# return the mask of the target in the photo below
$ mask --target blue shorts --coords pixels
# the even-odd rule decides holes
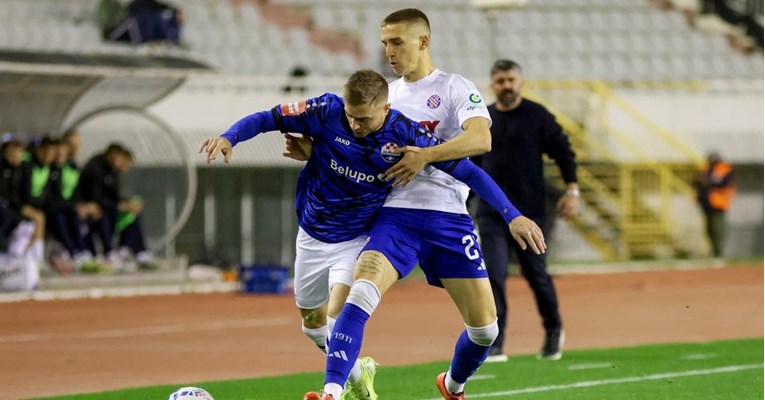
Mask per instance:
[[[487,272],[474,230],[473,222],[468,215],[449,213],[439,211],[383,207],[380,212],[369,236],[369,240],[362,251],[372,250],[382,252],[402,277],[407,276],[418,263],[425,274],[429,284],[442,287],[440,278],[488,278]]]

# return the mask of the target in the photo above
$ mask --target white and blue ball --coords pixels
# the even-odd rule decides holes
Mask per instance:
[[[182,387],[174,392],[169,396],[168,400],[214,400],[212,396],[205,390],[200,388],[194,387]]]

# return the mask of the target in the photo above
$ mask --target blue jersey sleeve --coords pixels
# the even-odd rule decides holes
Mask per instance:
[[[230,141],[234,146],[240,142],[248,140],[261,133],[278,130],[284,133],[290,132],[311,135],[319,131],[319,127],[323,124],[330,108],[337,105],[336,95],[326,94],[316,98],[278,105],[272,109],[255,113],[239,120],[220,136]]]
[[[269,111],[262,111],[252,114],[241,119],[232,125],[227,131],[219,136],[226,139],[235,147],[240,142],[248,140],[264,132],[273,131],[277,129],[273,116],[273,110]]]
[[[431,164],[436,168],[440,169],[466,184],[480,197],[500,213],[504,220],[508,223],[517,217],[522,215],[510,201],[505,194],[488,174],[468,159],[455,160],[444,163],[437,163]]]
[[[464,158],[462,159],[439,162],[431,164],[434,167],[447,173],[466,184],[480,197],[484,200],[500,213],[506,222],[510,222],[521,214],[509,200],[505,194],[488,174],[468,159]],[[436,146],[444,141],[437,138],[418,125],[410,125],[409,130],[411,141],[410,143],[418,147],[425,147]]]

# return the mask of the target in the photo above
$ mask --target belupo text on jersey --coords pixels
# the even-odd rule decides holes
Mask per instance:
[[[357,183],[363,182],[374,183],[376,179],[380,181],[384,180],[384,174],[380,174],[376,177],[372,175],[367,174],[363,172],[355,170],[348,166],[339,165],[337,161],[333,159],[330,159],[330,168],[334,171],[341,175],[345,176]]]

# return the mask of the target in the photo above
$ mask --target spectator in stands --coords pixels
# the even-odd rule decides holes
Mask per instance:
[[[168,4],[154,0],[134,0],[129,3],[127,10],[128,17],[109,33],[109,39],[116,41],[126,41],[135,44],[154,42],[167,42],[175,44],[180,44],[180,30],[184,20],[182,11]]]
[[[106,40],[110,39],[112,33],[122,24],[128,19],[128,12],[126,4],[122,1],[118,0],[101,0],[98,5],[96,12],[96,22],[101,31],[102,39]]]
[[[283,87],[283,92],[286,93],[296,92],[297,93],[304,93],[307,89],[305,84],[305,80],[308,75],[308,71],[306,68],[299,66],[295,66],[290,73],[288,84]]]
[[[713,256],[718,257],[723,256],[726,229],[725,224],[725,214],[730,207],[734,197],[735,191],[734,172],[731,164],[722,160],[719,152],[713,151],[707,155],[707,163],[701,171],[695,183],[697,189],[698,199],[705,216],[706,231],[711,243]]]
[[[91,252],[95,253],[94,235],[99,235],[103,250],[109,262],[119,269],[126,261],[127,253],[132,252],[141,268],[153,268],[152,257],[146,249],[140,215],[144,206],[143,201],[137,197],[126,199],[121,196],[119,177],[132,167],[133,159],[132,153],[121,145],[114,143],[109,145],[104,152],[93,157],[82,170],[78,187],[82,201],[97,203],[102,217],[93,223],[86,239],[87,244]],[[115,233],[119,233],[119,251],[115,251],[113,245],[113,238]]]
[[[24,149],[22,143],[12,139],[3,143],[0,149],[0,252],[7,252],[16,257],[30,256],[37,265],[43,261],[43,241],[45,230],[45,216],[43,212],[25,203],[22,193],[25,178],[23,157]],[[15,242],[10,238],[15,237],[19,239]]]
[[[575,155],[566,136],[552,114],[541,105],[522,97],[521,93],[523,82],[521,66],[514,61],[502,59],[495,62],[491,70],[491,86],[497,100],[487,108],[491,117],[492,151],[479,157],[472,157],[498,184],[523,215],[527,215],[541,227],[548,228],[546,210],[546,193],[543,156],[547,155],[557,163],[566,184],[566,191],[557,201],[557,211],[560,216],[568,218],[575,215],[579,208],[579,191],[577,181]],[[558,298],[552,278],[547,271],[546,254],[537,254],[522,250],[510,236],[500,215],[481,200],[477,209],[477,222],[485,261],[497,308],[500,332],[491,349],[486,362],[507,360],[502,351],[507,315],[507,298],[505,286],[511,254],[515,255],[520,265],[520,269],[534,294],[545,332],[545,339],[537,358],[556,360],[560,358],[565,337],[558,305]]]

